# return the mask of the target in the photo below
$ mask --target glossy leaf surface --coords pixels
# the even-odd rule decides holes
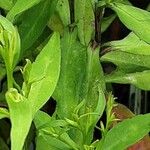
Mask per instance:
[[[139,140],[141,139],[149,132],[150,128],[150,122],[149,120],[150,114],[146,114],[144,115],[140,115],[136,116],[131,119],[124,120],[124,121],[118,124],[108,132],[104,140],[104,143],[102,147],[102,150],[122,150],[128,148],[128,146],[129,146],[135,143]]]
[[[113,3],[115,4],[111,4],[111,8],[116,12],[118,16],[125,26],[131,30],[141,39],[146,42],[150,44],[150,30],[147,29],[149,29],[150,19],[150,12],[137,8],[132,6],[126,5],[119,3]]]
[[[60,64],[61,55],[60,48],[60,38],[58,33],[54,33],[46,45],[41,52],[37,57],[35,61],[32,65],[29,78],[29,83],[32,83],[28,97],[29,100],[33,108],[32,113],[33,111],[33,114],[44,105],[47,100],[49,99],[53,92],[56,86],[58,78],[59,78]]]
[[[142,55],[134,54],[130,53],[117,50],[116,51],[112,51],[107,53],[101,57],[101,61],[104,62],[111,62],[117,66],[118,67],[117,69],[122,71],[128,73],[139,71],[144,71],[145,69],[149,69],[150,67],[150,55]]]
[[[150,85],[148,84],[150,81],[150,70],[146,70],[142,72],[128,73],[130,74],[118,73],[106,76],[106,82],[118,83],[127,84],[132,84],[141,89],[146,90],[150,90]]]
[[[128,36],[121,40],[109,42],[104,44],[104,46],[108,46],[108,50],[110,46],[110,50],[118,50],[127,52],[135,54],[148,55],[150,55],[150,44],[147,43],[142,40],[132,32],[128,35]]]

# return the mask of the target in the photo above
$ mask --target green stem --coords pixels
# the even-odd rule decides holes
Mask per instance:
[[[8,69],[8,65],[6,68],[7,74],[7,84],[8,90],[13,87],[13,73],[11,69],[9,67]]]

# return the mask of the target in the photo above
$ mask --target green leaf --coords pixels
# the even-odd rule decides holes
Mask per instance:
[[[94,31],[94,20],[95,20],[93,8],[91,1],[92,0],[75,0],[75,20],[77,24],[78,30],[78,36],[80,40],[80,42],[84,45],[88,46],[90,41],[91,41]]]
[[[8,66],[10,70],[14,69],[15,65],[16,65],[19,58],[20,52],[20,38],[16,28],[15,28],[11,22],[10,22],[4,17],[0,15],[0,30],[1,28],[0,37],[0,43],[1,41],[0,48],[0,54],[4,60],[6,67],[7,70],[8,68]]]
[[[44,128],[51,127],[61,127],[59,126],[64,127],[68,125],[68,123],[64,120],[60,120],[58,119],[57,121],[55,117],[50,117],[49,115],[42,111],[38,111],[35,115],[34,120],[35,125],[38,130],[40,130]]]
[[[7,81],[8,89],[12,87],[13,87],[13,70],[17,63],[19,58],[20,52],[20,38],[16,28],[15,28],[11,22],[10,22],[4,17],[0,15],[0,54],[3,59],[4,62],[6,67],[7,75]]]
[[[114,63],[117,67],[117,70],[120,70],[127,73],[132,73],[138,71],[144,71],[145,69],[149,69],[150,67],[150,56],[148,55],[139,55],[126,52],[121,51],[117,50],[119,51],[116,50],[116,51],[109,52],[102,56],[101,59],[102,62],[110,62]]]
[[[7,118],[9,118],[9,113],[7,109],[5,108],[0,108],[0,119]]]
[[[83,83],[84,85],[85,73],[86,54],[86,50],[85,47],[78,42],[76,38],[77,38],[77,34],[76,30],[72,32],[67,31],[65,32],[63,37],[61,40],[61,47],[62,53],[61,64],[61,68],[60,77],[56,88],[53,94],[54,99],[58,100],[57,101],[57,113],[60,118],[64,118],[64,117],[68,118],[72,118],[72,113],[80,101],[83,100],[84,96],[84,91],[85,89]]]
[[[21,56],[23,56],[24,52],[33,45],[33,44],[38,38],[42,33],[48,22],[50,17],[53,15],[57,2],[57,0],[45,0],[40,3],[27,11],[22,15],[20,16],[21,24],[19,25],[19,29],[18,29],[20,34],[21,42]],[[19,21],[19,18],[18,19]]]
[[[35,5],[36,5],[43,0],[31,0],[33,1],[27,0],[17,0],[15,4],[12,8],[8,13],[7,15],[7,19],[11,21],[12,23],[14,19],[18,14],[19,14],[27,10]]]
[[[112,41],[104,44],[104,46],[108,46],[108,49],[113,50],[118,50],[127,52],[135,54],[148,55],[150,55],[150,44],[147,43],[142,40],[132,32],[128,35],[128,36],[121,40],[116,41]]]
[[[49,116],[45,113],[41,111],[38,111],[35,116],[34,121],[36,127],[38,131],[36,143],[37,143],[37,150],[44,150],[48,148],[53,149],[60,150],[64,149],[67,150],[71,150],[72,148],[77,150],[77,145],[72,141],[68,135],[65,130],[67,130],[64,128],[63,130],[62,127],[64,124],[66,127],[66,123],[60,123],[63,121],[59,120],[54,120],[56,119]],[[45,147],[42,147],[43,146]]]
[[[150,130],[150,114],[146,114],[144,115],[140,115],[136,116],[131,119],[127,119],[118,124],[114,127],[107,133],[103,143],[102,150],[122,150],[127,148],[137,142],[145,136]]]
[[[1,0],[0,3],[0,8],[7,10],[10,10],[13,5],[13,1],[11,0]]]
[[[109,17],[104,17],[102,20],[101,29],[101,33],[105,32],[110,25],[114,20],[116,17],[116,15],[112,14],[114,15],[110,15]]]
[[[26,64],[23,69],[22,71],[23,77],[25,83],[28,83],[31,69],[32,68],[32,64],[30,60],[28,59],[26,59]]]
[[[52,94],[56,86],[58,78],[59,78],[60,66],[60,60],[61,56],[60,47],[60,38],[58,33],[54,33],[46,45],[37,57],[35,61],[32,65],[32,69],[31,69],[28,83],[31,83],[31,86],[28,98],[33,109],[32,110],[33,114],[43,106],[50,97]]]
[[[43,135],[41,134],[37,136],[36,139],[36,150],[48,150],[46,149],[53,150],[72,150],[68,145],[55,138],[48,135]]]
[[[22,150],[25,140],[26,137],[29,131],[32,120],[32,111],[30,103],[30,101],[28,100],[20,94],[18,92],[16,89],[10,88],[10,89],[6,94],[6,98],[9,108],[11,124],[11,150]]]
[[[97,49],[92,48],[92,46],[89,46],[87,49],[87,58],[86,71],[85,88],[87,91],[86,90],[85,101],[86,101],[84,114],[82,115],[90,114],[86,116],[88,117],[84,117],[82,121],[82,123],[85,129],[84,130],[86,138],[85,139],[87,140],[83,141],[87,144],[89,144],[90,143],[92,139],[93,133],[94,128],[98,120],[101,116],[103,113],[105,106],[105,98],[104,94],[105,86],[103,73],[101,65],[99,59],[99,47],[95,48]]]
[[[70,12],[69,1],[67,0],[59,0],[57,4],[57,9],[56,9],[61,19],[61,21],[62,21],[64,26],[68,26],[70,23]]]
[[[146,42],[150,44],[150,30],[148,30],[150,25],[150,12],[137,8],[132,6],[126,5],[119,3],[113,3],[112,5],[111,3],[111,8],[116,12],[118,16],[125,26],[131,30],[138,36],[139,36],[139,38]]]
[[[104,109],[105,105],[104,94],[103,92],[105,88],[104,79],[102,70],[99,59],[99,47],[96,49],[91,48],[91,45],[87,48],[82,45],[76,40],[77,36],[76,29],[72,32],[66,31],[63,38],[61,42],[62,54],[62,60],[60,77],[56,88],[53,94],[53,98],[57,100],[57,113],[60,118],[66,118],[76,122],[77,120],[74,120],[74,115],[78,115],[79,119],[81,116],[81,123],[80,124],[82,129],[85,134],[85,140],[83,142],[88,143],[91,140],[93,132],[92,132],[96,124]],[[75,130],[70,133],[75,141],[83,146],[82,141],[78,141],[79,135],[76,133],[80,131]],[[84,99],[86,103],[82,105],[79,114],[75,114],[75,111],[80,104]],[[81,138],[83,136],[80,134]]]
[[[111,74],[107,76],[106,77],[106,82],[116,83],[127,84],[132,84],[141,89],[146,90],[150,90],[150,85],[148,84],[150,81],[150,70],[146,70],[142,72],[131,73],[127,74],[123,73],[117,73]]]

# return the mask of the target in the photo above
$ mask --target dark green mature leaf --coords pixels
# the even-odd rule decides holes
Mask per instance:
[[[150,83],[150,70],[145,70],[147,71],[132,73],[127,74],[121,73],[117,73],[111,74],[107,76],[106,77],[106,82],[117,83],[128,84],[132,84],[141,89],[146,90],[150,90],[150,84],[147,83]]]
[[[132,32],[128,35],[128,36],[121,40],[116,41],[112,41],[104,44],[104,46],[108,46],[109,47],[110,45],[110,49],[113,50],[119,50],[135,54],[148,55],[150,55],[150,44],[147,43],[142,40]]]
[[[56,86],[58,78],[59,78],[60,64],[61,55],[60,48],[60,38],[58,33],[54,33],[46,45],[41,52],[37,57],[35,61],[32,65],[32,66],[29,77],[29,82],[27,83],[32,83],[31,86],[28,98],[33,108],[32,109],[33,114],[45,104],[45,102],[49,99],[53,92]]]
[[[131,145],[137,142],[145,136],[150,130],[150,114],[146,114],[144,115],[140,115],[136,116],[131,119],[127,119],[118,124],[114,127],[107,133],[101,150],[123,150],[127,148]]]
[[[19,25],[19,29],[18,29],[20,34],[21,40],[21,54],[23,55],[25,50],[26,50],[32,46],[32,45],[38,38],[42,33],[47,24],[47,23],[54,12],[57,2],[57,0],[45,0],[27,11],[22,15],[20,17],[21,21],[21,25]]]
[[[22,150],[24,143],[26,137],[30,128],[30,127],[32,120],[32,111],[30,103],[30,101],[28,100],[20,94],[18,92],[16,89],[11,88],[6,94],[6,98],[9,108],[11,123],[11,150]]]
[[[150,12],[137,8],[132,6],[126,5],[119,3],[113,3],[112,5],[111,3],[111,8],[116,12],[118,16],[125,26],[131,30],[138,36],[139,36],[139,38],[146,42],[150,44],[150,32],[149,28],[150,24]]]
[[[101,57],[101,61],[104,62],[111,62],[115,64],[118,68],[118,70],[122,70],[121,71],[129,73],[137,71],[142,71],[146,69],[149,69],[150,67],[150,56],[148,55],[139,55],[126,52],[121,51],[117,50],[119,51],[114,51],[107,53]]]
[[[59,116],[63,118],[65,117],[70,118],[76,106],[78,105],[79,101],[83,100],[84,96],[84,84],[85,74],[86,54],[86,48],[81,45],[77,40],[77,32],[75,31],[72,33],[68,32],[65,32],[63,37],[61,41],[62,58],[61,63],[61,71],[59,80],[53,96],[57,101],[57,112]]]
[[[0,108],[0,119],[7,118],[9,118],[9,113],[7,109],[5,108]]]
[[[75,21],[77,22],[78,32],[78,36],[80,40],[80,42],[84,45],[88,46],[89,42],[91,41],[94,30],[94,13],[92,4],[91,0],[75,0]]]
[[[34,6],[35,5],[36,5],[43,0],[31,0],[33,1],[29,0],[17,0],[15,4],[12,8],[7,15],[7,19],[11,21],[12,22],[17,15]]]

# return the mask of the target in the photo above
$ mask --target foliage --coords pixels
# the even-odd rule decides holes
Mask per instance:
[[[58,150],[117,150],[123,150],[136,143],[149,133],[150,129],[150,114],[138,115],[128,119],[119,122],[112,109],[117,105],[112,93],[109,93],[106,85],[113,83],[130,84],[144,90],[150,90],[150,29],[150,12],[133,6],[129,1],[117,0],[103,0],[99,1],[95,0],[31,0],[4,0],[0,2],[0,7],[3,13],[0,16],[0,80],[5,86],[1,86],[0,101],[0,122],[6,121],[8,126],[11,127],[10,135],[0,135],[0,149],[8,149],[11,144],[11,150],[28,150],[34,142],[37,150],[45,150],[49,149]],[[120,20],[131,32],[124,39],[116,41],[103,41],[101,37],[103,32],[105,32],[116,17],[117,15]],[[53,98],[56,102],[56,108],[54,112],[51,116],[42,109],[45,103]],[[117,67],[111,73],[103,72],[102,63],[112,62]],[[94,137],[94,131],[97,128],[102,137],[98,139]],[[102,122],[101,118],[105,111],[106,115],[106,122]],[[108,16],[105,15],[107,9],[114,11]],[[0,129],[5,130],[5,124]],[[11,124],[7,123],[10,118]]]

